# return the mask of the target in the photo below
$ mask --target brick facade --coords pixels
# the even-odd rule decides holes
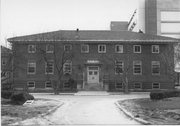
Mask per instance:
[[[60,88],[62,89],[65,88],[64,82],[67,82],[69,78],[73,78],[77,83],[77,90],[96,90],[95,86],[98,85],[101,90],[109,90],[113,91],[118,90],[124,90],[118,87],[119,83],[123,82],[123,74],[115,74],[115,61],[118,60],[122,61],[124,64],[123,68],[126,69],[127,68],[130,70],[127,73],[128,82],[128,86],[130,90],[135,90],[135,83],[140,83],[140,89],[137,88],[137,90],[152,90],[152,83],[160,83],[160,89],[170,89],[174,88],[174,79],[170,76],[172,76],[171,70],[172,72],[175,67],[171,65],[174,64],[174,53],[173,42],[177,41],[174,39],[164,37],[154,38],[158,41],[151,40],[150,42],[147,35],[147,40],[141,40],[142,37],[139,36],[140,33],[136,33],[135,37],[140,39],[128,40],[116,40],[110,40],[99,38],[101,40],[91,40],[86,36],[88,38],[78,39],[80,40],[74,39],[75,40],[70,39],[55,41],[47,41],[47,39],[43,41],[32,40],[28,39],[30,41],[24,40],[20,40],[25,37],[13,38],[8,40],[13,43],[16,51],[17,56],[14,62],[17,66],[17,68],[15,72],[14,85],[17,88],[22,88],[26,87],[27,83],[32,81],[35,82],[35,89],[45,89],[45,82],[50,81],[54,84],[59,84],[57,70],[54,63],[54,70],[53,74],[45,74],[45,62],[47,60],[55,61],[59,61],[61,64],[61,59],[64,52],[64,45],[72,45],[72,50],[64,55],[71,55],[69,60],[73,61],[72,62],[72,71],[70,75],[63,75],[61,84]],[[88,82],[88,66],[98,67],[98,84],[89,88],[90,84]],[[141,61],[142,65],[141,67],[142,73],[141,75],[133,75],[133,61]],[[160,61],[160,75],[152,75],[152,61]],[[35,61],[36,63],[35,74],[27,74],[27,65],[29,61]],[[54,59],[54,53],[45,53],[41,54],[42,50],[45,51],[48,44],[54,45],[54,51],[57,57],[58,58]],[[89,53],[81,53],[81,45],[85,45],[85,44],[89,46]],[[106,45],[106,53],[98,53],[98,47],[101,43],[101,45]],[[123,45],[123,53],[115,53],[115,45],[119,45]],[[36,53],[28,53],[28,45],[36,45]],[[141,53],[133,53],[133,45],[141,45]],[[159,45],[159,53],[152,53],[152,45]],[[111,37],[110,35],[118,33],[121,39],[121,32],[111,32],[107,31],[109,32],[109,37]],[[104,33],[99,31],[98,32],[92,30],[92,34],[99,35]],[[79,36],[84,37],[86,32],[82,32]],[[133,34],[130,32],[128,32],[127,36]],[[143,33],[141,36],[146,36]],[[44,55],[47,59],[45,60]],[[164,62],[167,60],[168,62]]]

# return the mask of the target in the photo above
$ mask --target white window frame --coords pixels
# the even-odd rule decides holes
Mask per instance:
[[[115,46],[115,53],[123,53],[123,45],[118,44],[116,45]],[[121,48],[120,51],[117,51],[117,47]]]
[[[151,64],[151,71],[152,75],[160,75],[160,61],[152,61]],[[155,65],[159,65],[159,73],[153,73],[153,66]]]
[[[48,89],[52,89],[53,88],[52,83],[52,81],[51,81],[46,81],[45,84],[45,88]],[[47,83],[49,83],[50,82],[51,86],[52,87],[47,87]]]
[[[142,83],[139,82],[135,82],[134,85],[134,89],[138,89],[136,90],[141,89],[142,89]],[[140,88],[136,88],[136,84],[140,84]]]
[[[81,53],[89,53],[89,45],[87,44],[82,44],[81,47]],[[84,45],[85,46],[87,47],[87,51],[83,51],[82,49]]]
[[[120,90],[123,89],[123,82],[120,82],[116,81],[115,84],[115,89],[119,90],[118,89]],[[122,84],[122,88],[117,88],[117,83],[121,83]]]
[[[159,51],[160,49],[159,45],[152,45],[152,53],[157,53],[161,52]],[[158,50],[157,52],[155,50],[154,52],[154,47],[156,50],[156,46]]]
[[[141,53],[142,52],[141,45],[133,45],[133,52],[136,53]],[[137,52],[135,49],[136,47],[140,47],[140,51]]]
[[[121,66],[122,67],[122,71],[124,71],[124,62],[123,61],[119,61],[115,60],[115,75],[119,75],[118,74],[122,75],[123,73],[124,72],[120,73],[117,73],[116,70],[117,66]],[[122,64],[118,63],[116,62],[122,62]]]
[[[35,82],[36,81],[28,81],[27,84],[28,89],[34,89],[35,87]],[[34,83],[33,85],[34,85],[33,87],[29,87],[29,83]]]
[[[65,44],[64,47],[64,51],[66,52],[70,52],[72,49],[72,45],[70,44]],[[66,50],[66,46],[69,46],[70,48],[70,50]]]
[[[160,83],[156,82],[153,82],[152,85],[152,89],[160,89]],[[154,84],[158,84],[159,86],[159,88],[154,88]]]
[[[142,61],[137,61],[133,61],[133,75],[142,75]],[[140,73],[135,73],[135,63],[137,63],[137,62],[141,63],[139,64],[140,66],[140,71],[141,69]]]
[[[106,45],[105,44],[102,44],[98,45],[98,53],[106,53]],[[101,46],[104,46],[104,50],[102,52],[100,49]]]
[[[50,44],[47,44],[46,47],[46,53],[53,53],[54,51],[54,45]],[[48,50],[49,46],[52,46],[53,50]]]
[[[72,61],[68,60],[63,64],[63,73],[66,74],[72,74]],[[68,71],[65,71],[65,69],[66,65],[70,65],[70,71],[66,72]]]
[[[52,60],[45,62],[45,74],[54,74],[54,61]],[[52,63],[52,72],[48,72],[46,71],[47,69],[47,65],[48,63]]]
[[[32,60],[30,60],[29,62],[28,60],[27,67],[27,74],[32,74],[30,75],[35,74],[36,74],[36,62]],[[30,64],[33,65],[34,69],[34,72],[29,72],[29,68]]]
[[[36,51],[36,45],[35,44],[31,44],[29,45],[28,46],[28,53],[35,53]],[[35,49],[31,51],[31,49],[30,51],[31,47]]]

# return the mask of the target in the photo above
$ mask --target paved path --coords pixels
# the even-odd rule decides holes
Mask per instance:
[[[135,124],[139,124],[139,123],[126,117],[116,106],[114,103],[118,100],[130,99],[135,98],[148,97],[148,94],[144,94],[140,93],[141,94],[119,95],[99,96],[76,96],[68,95],[70,96],[64,95],[59,95],[35,94],[35,97],[43,98],[47,98],[59,100],[64,102],[64,105],[59,108],[52,114],[47,116],[42,120],[36,120],[32,121],[35,122],[40,125],[41,123],[43,126],[43,122],[47,125],[87,125],[105,125],[107,126],[120,125],[129,124],[127,125]]]

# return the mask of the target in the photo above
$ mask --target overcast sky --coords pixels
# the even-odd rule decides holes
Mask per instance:
[[[5,38],[24,35],[50,31],[63,30],[75,30],[77,27],[81,30],[110,30],[110,21],[128,21],[130,18],[133,12],[136,8],[137,0],[1,0],[1,44],[5,46]]]

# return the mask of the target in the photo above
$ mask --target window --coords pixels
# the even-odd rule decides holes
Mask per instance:
[[[28,53],[35,53],[36,51],[36,46],[34,45],[28,45]]]
[[[85,44],[81,45],[81,52],[84,53],[88,53],[89,51],[89,45],[83,45]]]
[[[133,48],[134,52],[135,53],[141,53],[141,45],[135,45],[133,46],[134,50]]]
[[[27,87],[30,88],[35,88],[35,82],[33,81],[28,81],[27,83]]]
[[[28,66],[27,71],[28,69],[28,74],[35,74],[36,72],[36,62],[34,61],[28,61]]]
[[[152,53],[159,53],[159,45],[152,45]]]
[[[54,51],[54,45],[48,44],[46,46],[46,53],[53,53]]]
[[[123,45],[115,45],[115,52],[118,53],[123,53]]]
[[[116,82],[116,89],[123,89],[123,83],[121,82]]]
[[[133,71],[134,75],[141,75],[142,73],[142,62],[140,61],[133,61]]]
[[[45,84],[45,88],[52,88],[52,84],[51,81],[46,81]]]
[[[106,45],[98,45],[98,53],[106,53]]]
[[[70,87],[70,83],[68,82],[64,82],[64,86],[63,84],[64,89],[69,89]]]
[[[64,45],[64,51],[66,52],[70,52],[72,49],[72,45],[71,44],[68,44]]]
[[[134,89],[142,89],[142,84],[140,83],[134,83]]]
[[[115,61],[115,74],[123,74],[124,64],[122,61]]]
[[[63,73],[66,74],[71,74],[72,72],[72,63],[69,59],[68,62],[67,60],[65,64],[64,62],[63,69]]]
[[[152,83],[152,89],[160,89],[160,83]]]
[[[45,68],[45,74],[53,74],[54,72],[54,62],[52,61],[48,61],[47,63],[46,61]]]
[[[152,61],[152,65],[151,63],[152,67],[152,74],[155,75],[160,75],[160,62],[158,61]]]

